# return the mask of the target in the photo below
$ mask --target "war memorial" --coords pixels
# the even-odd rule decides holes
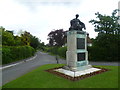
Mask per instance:
[[[73,80],[73,81],[78,80],[84,77],[84,78],[87,77],[98,74],[102,72],[104,72],[108,70],[106,69],[94,67],[93,66],[89,64],[88,58],[87,43],[87,34],[83,29],[85,30],[86,29],[85,24],[78,19],[79,15],[77,14],[76,13],[76,18],[71,20],[70,23],[71,26],[70,27],[68,32],[67,33],[67,45],[66,60],[67,64],[65,66],[61,67],[48,70],[50,72],[58,75],[68,79]]]

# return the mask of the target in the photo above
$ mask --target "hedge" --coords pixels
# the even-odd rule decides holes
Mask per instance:
[[[6,64],[9,63],[23,59],[27,58],[34,55],[35,52],[34,48],[33,48],[29,46],[3,46],[2,49],[2,64]]]
[[[118,61],[120,57],[118,54],[118,50],[113,48],[114,49],[110,48],[112,49],[108,48],[105,48],[95,46],[89,47],[88,48],[89,57],[88,55],[89,61]]]
[[[50,47],[48,51],[52,54],[55,55],[59,54],[58,53],[58,47]]]
[[[67,47],[48,47],[50,48],[45,48],[45,51],[50,53],[54,55],[58,55],[63,58],[64,58],[65,60],[66,56]]]
[[[106,48],[94,46],[90,47],[87,48],[88,52],[88,60],[91,61],[115,61],[119,60],[120,56],[119,54],[118,56],[118,52],[117,48],[113,48],[113,47]],[[65,59],[66,59],[66,55],[67,47],[49,47],[48,49],[47,47],[47,52],[49,52],[53,54],[53,55],[57,55]]]
[[[58,55],[63,58],[66,59],[66,55],[67,47],[60,47],[58,50]]]

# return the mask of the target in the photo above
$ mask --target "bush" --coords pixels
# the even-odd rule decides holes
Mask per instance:
[[[67,47],[60,47],[58,50],[58,54],[59,56],[64,58],[65,60],[66,56]]]
[[[49,50],[50,53],[56,55],[58,54],[58,47],[50,47]]]
[[[27,58],[34,55],[35,51],[34,48],[33,48],[29,46],[3,46],[2,49],[2,64],[5,64],[13,62],[19,60]]]
[[[110,49],[109,47],[107,48],[95,46],[91,46],[93,47],[88,47],[88,59],[91,61],[118,61],[119,56],[118,55],[118,51],[115,49],[114,48]]]
[[[65,60],[66,56],[67,47],[48,47],[44,49],[46,50],[45,51],[49,52],[54,55],[58,55],[63,58],[64,58]]]
[[[2,62],[3,64],[10,63],[13,59],[10,48],[9,47],[6,47],[2,48]]]

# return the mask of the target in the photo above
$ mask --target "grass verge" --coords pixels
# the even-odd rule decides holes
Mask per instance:
[[[107,69],[111,69],[110,71],[99,74],[92,77],[87,78],[82,80],[76,81],[75,82],[73,81],[68,80],[58,76],[44,71],[44,70],[52,68],[57,67],[63,66],[63,64],[49,64],[41,66],[34,70],[18,78],[17,79],[10,82],[2,86],[4,87],[1,88],[118,88],[118,66],[96,66],[98,67],[102,67]]]

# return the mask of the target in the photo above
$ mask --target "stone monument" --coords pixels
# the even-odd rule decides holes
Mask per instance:
[[[55,71],[59,72],[72,77],[76,77],[87,74],[94,72],[101,70],[100,69],[92,67],[93,66],[89,65],[88,58],[87,43],[87,33],[84,31],[82,30],[87,28],[85,28],[85,24],[78,19],[79,15],[77,14],[76,13],[76,18],[70,21],[70,25],[71,25],[68,32],[67,33],[67,48],[66,57],[67,65],[62,68],[56,69]]]
[[[73,71],[77,71],[87,69],[91,67],[91,65],[88,65],[88,58],[87,43],[87,33],[81,29],[84,29],[82,28],[86,29],[85,26],[85,24],[78,19],[76,19],[80,16],[77,14],[75,19],[71,20],[70,23],[71,25],[68,32],[67,33],[67,53],[66,51],[67,64],[66,68]]]

